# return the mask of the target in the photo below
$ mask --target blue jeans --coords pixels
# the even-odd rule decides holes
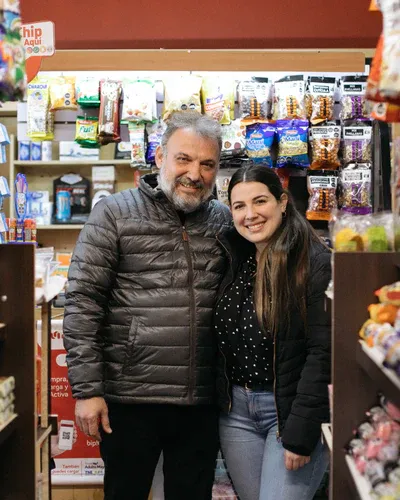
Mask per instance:
[[[233,386],[232,408],[230,414],[222,414],[220,418],[220,433],[221,447],[226,460],[227,466],[236,490],[241,500],[312,500],[320,484],[329,462],[329,452],[320,441],[311,455],[310,463],[296,471],[288,471],[285,466],[284,459],[284,449],[277,437],[278,424],[273,392],[254,392],[239,386]]]

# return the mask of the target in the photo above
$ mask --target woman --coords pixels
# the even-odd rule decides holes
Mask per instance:
[[[221,445],[233,483],[241,500],[312,500],[328,465],[328,452],[321,442],[321,423],[329,420],[328,384],[330,380],[330,319],[325,309],[324,294],[331,277],[330,252],[321,242],[309,224],[296,209],[289,194],[283,189],[277,174],[263,166],[253,165],[239,169],[233,176],[227,193],[236,229],[221,238],[221,243],[229,253],[231,265],[222,285],[215,313],[215,325],[221,356],[218,384],[219,400],[224,411],[220,419],[220,433]]]

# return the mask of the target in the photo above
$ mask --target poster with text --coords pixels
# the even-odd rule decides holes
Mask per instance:
[[[51,448],[56,467],[52,472],[52,476],[65,476],[65,481],[73,484],[83,477],[94,476],[98,478],[104,474],[104,464],[100,457],[98,442],[88,437],[79,430],[74,421],[75,400],[73,399],[67,376],[66,353],[63,344],[62,320],[52,320],[51,327],[51,413],[58,416],[58,425],[59,431],[58,436],[52,436]],[[40,347],[41,331],[41,322],[38,321],[38,342]]]

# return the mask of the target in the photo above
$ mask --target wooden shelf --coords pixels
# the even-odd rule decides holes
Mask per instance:
[[[371,500],[371,496],[370,494],[371,488],[368,482],[358,471],[352,458],[348,456],[345,457],[350,474],[351,475],[359,496],[361,500]]]
[[[78,166],[86,165],[89,166],[104,166],[111,165],[130,166],[131,160],[121,160],[111,159],[109,160],[91,160],[62,161],[58,160],[48,161],[24,161],[18,160],[14,161],[14,166],[33,167],[46,167],[51,166],[55,167]]]
[[[51,434],[52,428],[51,424],[49,427],[45,428],[38,427],[37,430],[37,435],[36,446],[39,447],[43,444],[43,443],[48,437]]]
[[[379,390],[391,401],[398,406],[400,406],[400,379],[395,372],[383,366],[384,355],[375,347],[371,348],[366,345],[363,341],[359,341],[359,345],[357,346],[356,357],[358,363],[369,377],[373,379],[378,390]]]
[[[331,425],[330,423],[326,423],[321,426],[322,430],[323,442],[328,446],[330,453],[332,450],[333,441]]]
[[[38,226],[37,229],[40,230],[81,230],[84,226],[84,224],[50,224],[52,225]]]
[[[16,428],[17,426],[17,419],[18,415],[14,414],[8,421],[1,425],[0,426],[0,445],[7,439]]]

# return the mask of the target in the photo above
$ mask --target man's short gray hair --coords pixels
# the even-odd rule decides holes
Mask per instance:
[[[222,133],[220,124],[210,117],[199,113],[195,111],[184,111],[180,112],[175,112],[167,122],[167,127],[162,137],[161,145],[164,151],[166,152],[167,143],[173,134],[180,129],[188,129],[194,132],[203,138],[213,140],[218,143],[219,151],[221,151],[222,143]]]

